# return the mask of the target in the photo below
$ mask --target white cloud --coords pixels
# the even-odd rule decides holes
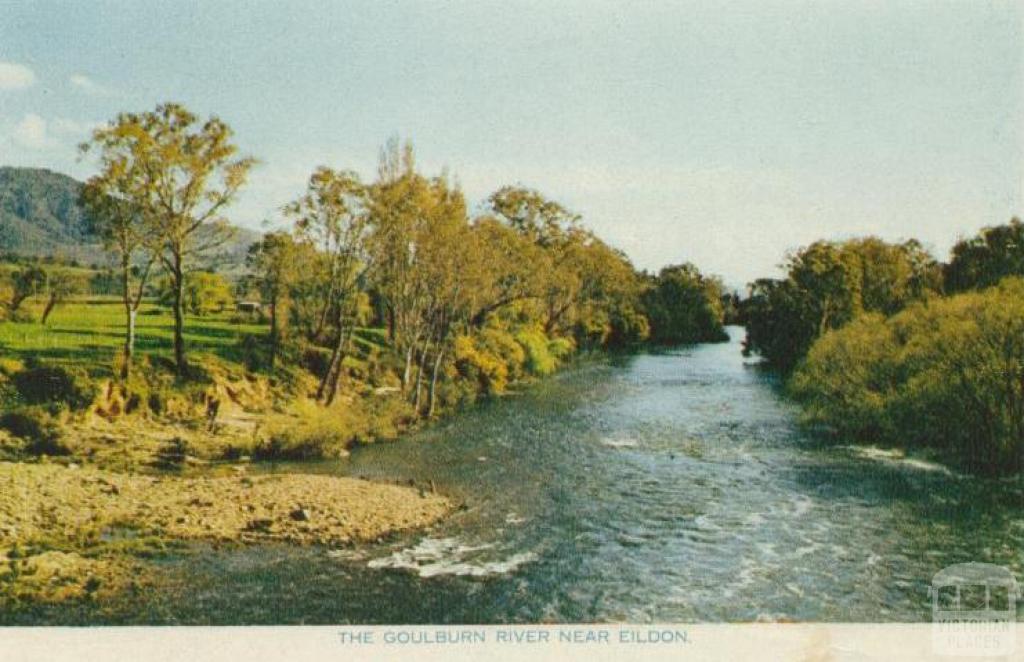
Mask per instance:
[[[87,94],[94,95],[103,95],[108,93],[108,89],[103,86],[84,74],[74,74],[69,77],[70,84],[77,89]]]
[[[57,145],[57,141],[51,136],[48,130],[48,125],[45,119],[35,113],[28,113],[13,128],[13,140],[22,147],[32,150],[40,150],[49,149]]]
[[[32,70],[26,66],[10,62],[4,62],[0,61],[0,90],[10,90],[23,89],[31,86],[35,81],[35,76]]]

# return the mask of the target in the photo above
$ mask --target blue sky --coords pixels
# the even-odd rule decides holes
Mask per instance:
[[[775,271],[785,251],[822,237],[839,238],[872,233],[891,239],[919,237],[942,258],[956,238],[1022,213],[1024,66],[1021,2],[923,1],[545,2],[15,2],[0,0],[0,164],[42,166],[84,177],[92,171],[73,149],[91,127],[123,110],[146,110],[167,99],[182,102],[200,114],[216,113],[233,126],[240,146],[263,162],[229,217],[255,228],[299,192],[316,164],[353,168],[371,178],[379,146],[393,133],[411,138],[427,173],[449,168],[474,204],[507,182],[533,186],[582,214],[588,225],[647,270],[688,260],[736,285]]]

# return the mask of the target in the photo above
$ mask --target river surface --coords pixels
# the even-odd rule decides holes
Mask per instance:
[[[1024,488],[1020,479],[988,480],[959,475],[937,465],[872,448],[818,443],[797,426],[797,410],[782,397],[772,376],[740,355],[741,328],[730,328],[731,342],[583,363],[513,396],[487,403],[402,441],[361,448],[347,461],[298,468],[388,479],[431,481],[467,506],[433,529],[351,549],[298,549],[282,545],[205,552],[163,562],[186,579],[178,589],[148,596],[143,606],[113,620],[174,623],[442,623],[744,621],[756,620],[921,621],[931,618],[927,589],[934,573],[951,563],[977,561],[1000,564],[1024,579]]]

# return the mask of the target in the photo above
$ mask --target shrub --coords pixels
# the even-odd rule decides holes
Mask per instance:
[[[16,359],[4,357],[0,359],[0,375],[9,377],[14,375],[25,368],[22,362]]]
[[[509,372],[507,363],[499,356],[483,347],[478,346],[477,339],[470,336],[458,336],[454,344],[454,352],[456,364],[460,374],[476,383],[480,392],[489,395],[503,392],[508,382]]]
[[[897,351],[894,334],[881,315],[867,315],[855,321],[841,331],[825,334],[811,348],[806,359],[789,381],[790,392],[805,403],[805,421],[830,425],[838,434],[869,440],[878,440],[894,433],[890,413],[887,408],[894,397],[896,388],[894,359]]]
[[[576,349],[574,342],[571,338],[555,338],[548,342],[548,352],[559,361],[567,359]]]
[[[354,430],[349,416],[341,415],[340,407],[331,412],[318,410],[312,405],[296,405],[298,416],[297,420],[291,419],[271,431],[266,439],[260,441],[253,449],[253,458],[260,460],[305,460],[340,456],[345,454],[346,449],[353,437]]]
[[[559,362],[558,358],[552,353],[550,340],[539,327],[529,327],[519,331],[515,335],[515,339],[522,347],[525,353],[525,367],[530,374],[541,376],[551,374],[557,369]]]
[[[176,436],[160,446],[156,453],[153,465],[163,469],[174,470],[182,468],[187,460],[188,455],[192,454],[192,449],[189,443],[183,438]]]
[[[16,389],[27,404],[65,403],[70,409],[84,409],[92,403],[96,395],[96,387],[83,372],[53,365],[41,365],[28,368],[15,374],[12,379]]]
[[[58,423],[43,409],[36,407],[25,407],[20,409],[4,413],[0,417],[0,428],[5,429],[13,435],[21,438],[27,442],[24,448],[26,452],[35,455],[65,455],[71,452],[62,442],[62,434]]]
[[[1024,462],[1024,279],[1011,276],[992,288],[913,306],[886,320],[876,316],[862,318],[843,329],[827,334],[817,341],[789,383],[795,395],[807,405],[807,420],[824,424],[845,435],[936,448],[961,458],[969,467],[983,472],[998,473],[1019,470]]]

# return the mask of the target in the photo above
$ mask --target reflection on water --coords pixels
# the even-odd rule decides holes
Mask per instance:
[[[350,550],[298,549],[278,545],[207,553],[167,563],[189,577],[179,590],[148,596],[142,608],[110,617],[114,620],[202,623],[459,623],[602,621],[743,621],[761,619],[881,621],[929,619],[927,587],[934,572],[955,562],[980,561],[1008,566],[1019,578],[1024,572],[1024,490],[1019,479],[995,481],[960,476],[941,467],[881,450],[853,446],[823,447],[796,428],[794,408],[780,397],[772,377],[743,359],[738,346],[741,330],[733,328],[732,342],[618,359],[571,369],[519,395],[490,403],[408,439],[358,450],[349,460],[316,468],[373,477],[429,480],[467,505],[433,530]]]

